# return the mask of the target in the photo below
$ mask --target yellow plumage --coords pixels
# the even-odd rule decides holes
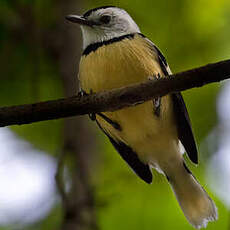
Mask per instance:
[[[162,77],[163,74],[159,64],[157,53],[153,51],[147,40],[137,34],[133,39],[127,39],[104,46],[86,56],[83,56],[80,63],[80,70],[79,75],[82,89],[89,93],[91,90],[96,93],[102,91],[125,86],[136,83],[145,81],[150,77],[156,76],[159,72]],[[97,115],[97,119],[101,126],[116,140],[120,140],[129,145],[131,144],[133,149],[144,162],[155,161],[154,163],[158,164],[157,159],[154,159],[154,151],[157,155],[162,153],[162,145],[167,149],[172,148],[178,141],[172,107],[171,96],[164,96],[161,101],[161,117],[154,116],[153,102],[150,101],[140,105],[123,109],[118,111],[103,113],[112,120],[120,124],[122,131],[118,131],[107,122]],[[172,151],[172,157],[175,157],[175,151]]]
[[[149,166],[152,166],[165,174],[187,219],[194,227],[198,228],[206,226],[207,222],[217,219],[217,213],[215,205],[202,187],[197,181],[184,163],[183,157],[180,152],[179,139],[185,148],[189,157],[194,163],[198,163],[197,150],[190,123],[189,117],[182,97],[180,93],[175,93],[156,100],[146,102],[142,104],[113,112],[106,112],[102,114],[96,114],[96,119],[100,127],[105,133],[121,156],[137,174],[141,179],[150,184],[152,180],[152,174]],[[84,51],[80,63],[79,77],[81,89],[87,93],[95,93],[122,87],[141,82],[157,76],[164,77],[164,74],[170,74],[169,68],[164,57],[154,44],[142,35],[137,25],[127,12],[120,8],[108,6],[91,9],[82,16],[70,15],[66,18],[73,22],[81,25],[83,36],[83,45]]]
[[[108,122],[100,116],[96,115],[97,121],[103,130],[115,141],[124,143],[128,146],[135,152],[142,163],[149,165],[164,173],[167,177],[179,203],[186,217],[192,225],[198,228],[205,226],[208,221],[217,219],[216,207],[205,191],[195,179],[183,163],[183,158],[180,152],[177,124],[171,95],[167,95],[161,99],[160,112],[160,116],[154,115],[154,103],[149,101],[139,105],[112,112],[102,113],[107,117],[120,125],[121,130],[117,130]],[[87,93],[94,92],[94,93],[121,87],[144,81],[159,74],[163,77],[164,75],[160,65],[159,57],[156,50],[149,41],[137,33],[133,39],[126,39],[106,45],[102,46],[95,51],[81,58],[79,76],[81,87]]]

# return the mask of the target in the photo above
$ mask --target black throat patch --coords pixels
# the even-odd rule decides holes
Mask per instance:
[[[86,55],[85,56],[91,53],[92,52],[94,52],[99,48],[105,45],[111,44],[117,42],[121,41],[125,39],[130,39],[130,40],[134,38],[135,34],[135,33],[133,34],[129,34],[118,37],[116,37],[112,39],[105,41],[95,43],[91,44],[88,46],[87,46],[85,50],[84,50],[82,55]]]

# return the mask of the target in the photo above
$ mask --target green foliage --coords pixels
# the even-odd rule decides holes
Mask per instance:
[[[46,52],[36,45],[39,39],[39,33],[37,29],[41,31],[49,20],[44,21],[46,17],[49,17],[53,14],[47,14],[43,17],[44,8],[52,6],[50,1],[41,4],[41,1],[32,1],[36,4],[31,5],[31,1],[16,1],[13,3],[10,1],[2,1],[0,9],[0,43],[1,77],[0,105],[3,106],[19,104],[31,103],[44,100],[49,100],[62,97],[63,95],[63,91],[57,67],[54,64]],[[35,145],[38,148],[40,148],[52,153],[56,153],[59,147],[56,143],[60,143],[61,129],[61,121],[53,121],[23,126],[14,126],[12,129]],[[37,20],[38,28],[33,31],[28,31],[31,29],[27,23],[27,20],[23,21],[24,17],[28,17],[28,20]],[[49,141],[47,141],[47,133],[49,136]],[[48,25],[52,24],[52,20],[51,20]]]
[[[229,43],[227,40],[230,34],[228,27],[229,23],[230,3],[228,0],[216,1],[186,1],[182,0],[172,1],[152,1],[148,0],[142,1],[121,1],[117,0],[111,1],[96,1],[91,0],[88,6],[88,8],[104,5],[115,5],[126,9],[132,16],[140,27],[143,33],[149,37],[162,51],[166,57],[173,72],[177,72],[196,67],[220,60],[229,58]],[[98,198],[100,202],[103,198],[109,203],[100,209],[99,218],[103,230],[112,229],[141,229],[145,230],[153,228],[165,230],[168,229],[193,229],[187,222],[181,211],[167,182],[160,176],[156,174],[152,186],[146,185],[137,179],[135,175],[130,173],[130,169],[122,161],[118,155],[112,148],[105,145],[107,154],[103,160],[103,167],[100,175],[101,180],[98,191]],[[216,98],[220,89],[219,84],[214,84],[197,89],[194,89],[183,92],[192,123],[196,138],[199,144],[215,126],[217,122],[216,107]],[[207,229],[227,229],[229,213],[225,206],[212,194],[219,211],[219,221],[209,224]],[[206,179],[202,177],[204,168],[199,168],[198,170],[193,167],[195,174],[204,185]]]
[[[157,1],[147,0],[138,1],[128,0],[124,1],[118,0],[88,0],[85,9],[91,8],[103,5],[114,5],[124,8],[132,15],[144,34],[150,38],[162,51],[166,57],[173,72],[176,72],[224,59],[229,58],[230,48],[229,44],[230,4],[229,0],[192,0]],[[1,0],[0,7],[0,44],[1,78],[0,102],[1,106],[26,103],[31,103],[36,101],[54,99],[63,96],[62,84],[57,64],[53,62],[45,49],[38,49],[34,44],[34,40],[39,39],[39,35],[42,30],[53,28],[55,20],[61,21],[59,12],[54,1],[28,0]],[[107,230],[120,229],[144,230],[151,229],[192,229],[185,219],[167,183],[163,177],[156,174],[152,186],[146,185],[135,176],[112,148],[108,141],[102,135],[98,135],[101,144],[99,150],[102,163],[97,166],[98,170],[93,179],[97,189],[98,217],[101,229]],[[196,138],[200,143],[217,123],[216,108],[216,99],[220,87],[217,83],[202,88],[189,90],[183,93],[191,118]],[[62,121],[50,121],[30,125],[13,127],[12,129],[24,138],[33,143],[35,147],[45,150],[50,154],[56,154],[62,143]],[[215,199],[219,210],[219,221],[209,225],[208,230],[221,229],[227,229],[228,212],[222,203]],[[60,219],[60,210],[55,209],[41,225],[35,226],[29,229],[57,229],[57,224]],[[38,30],[28,31],[30,19],[35,20]],[[199,179],[203,174],[203,170],[196,170],[196,174]],[[23,24],[24,16],[28,24]],[[78,37],[75,42],[80,42]]]
[[[103,230],[111,229],[140,229],[147,230],[151,228],[162,229],[162,230],[173,229],[189,230],[195,229],[190,226],[185,218],[165,177],[155,172],[153,182],[151,185],[147,185],[136,176],[119,156],[111,146],[106,145],[105,153],[107,153],[102,160],[103,160],[103,165],[101,168],[101,174],[98,175],[97,182],[100,177],[99,184],[97,190],[98,204],[100,208],[98,217],[100,225]],[[228,220],[229,211],[207,187],[205,178],[202,176],[204,171],[203,167],[198,169],[190,164],[190,167],[196,176],[207,191],[215,201],[218,208],[219,217],[219,221],[209,224],[206,230],[227,229],[229,218]],[[103,151],[103,145],[98,149]],[[108,141],[105,137],[103,143]]]

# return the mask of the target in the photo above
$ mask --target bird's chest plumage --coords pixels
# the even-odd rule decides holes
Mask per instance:
[[[131,40],[127,39],[105,46],[103,46],[86,56],[83,56],[80,63],[80,69],[79,76],[81,88],[87,92],[98,92],[121,87],[136,83],[145,81],[150,77],[156,76],[158,74],[163,75],[158,60],[157,54],[153,51],[148,43],[142,39],[143,38],[138,37]],[[152,101],[146,102],[140,105],[123,109],[118,111],[105,113],[106,116],[115,121],[121,126],[122,130],[120,131],[116,130],[107,122],[97,116],[98,121],[104,130],[110,134],[115,139],[119,139],[128,144],[132,142],[132,147],[137,149],[142,147],[141,146],[144,141],[151,143],[151,139],[158,135],[160,131],[167,129],[167,133],[165,130],[165,138],[173,132],[175,132],[175,128],[171,124],[173,124],[171,98],[168,96],[162,98],[161,113],[161,118],[154,116]],[[159,148],[161,144],[159,142]]]
[[[80,76],[81,87],[88,91],[92,89],[95,92],[112,89],[147,80],[147,78],[162,71],[157,61],[157,57],[151,50],[149,45],[143,39],[139,38],[135,38],[131,40],[127,39],[98,48],[95,52],[92,52],[88,55],[82,57],[80,64]]]

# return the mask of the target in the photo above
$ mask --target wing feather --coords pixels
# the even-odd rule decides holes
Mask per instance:
[[[196,164],[198,163],[198,153],[196,144],[195,139],[193,134],[190,120],[188,112],[183,98],[181,94],[182,93],[173,93],[172,96],[173,103],[175,116],[177,124],[178,133],[178,137],[181,142],[183,145],[191,161]],[[156,52],[157,52],[160,64],[161,67],[163,72],[166,76],[171,74],[171,71],[167,63],[166,59],[161,52],[154,43],[152,43],[149,39],[145,38],[150,44],[155,53]]]
[[[106,135],[107,136],[114,147],[118,152],[120,155],[128,164],[141,179],[150,184],[152,181],[152,175],[149,165],[142,163],[138,157],[138,155],[132,150],[133,149],[121,141],[114,140],[102,127],[98,121],[96,120],[99,127]]]

